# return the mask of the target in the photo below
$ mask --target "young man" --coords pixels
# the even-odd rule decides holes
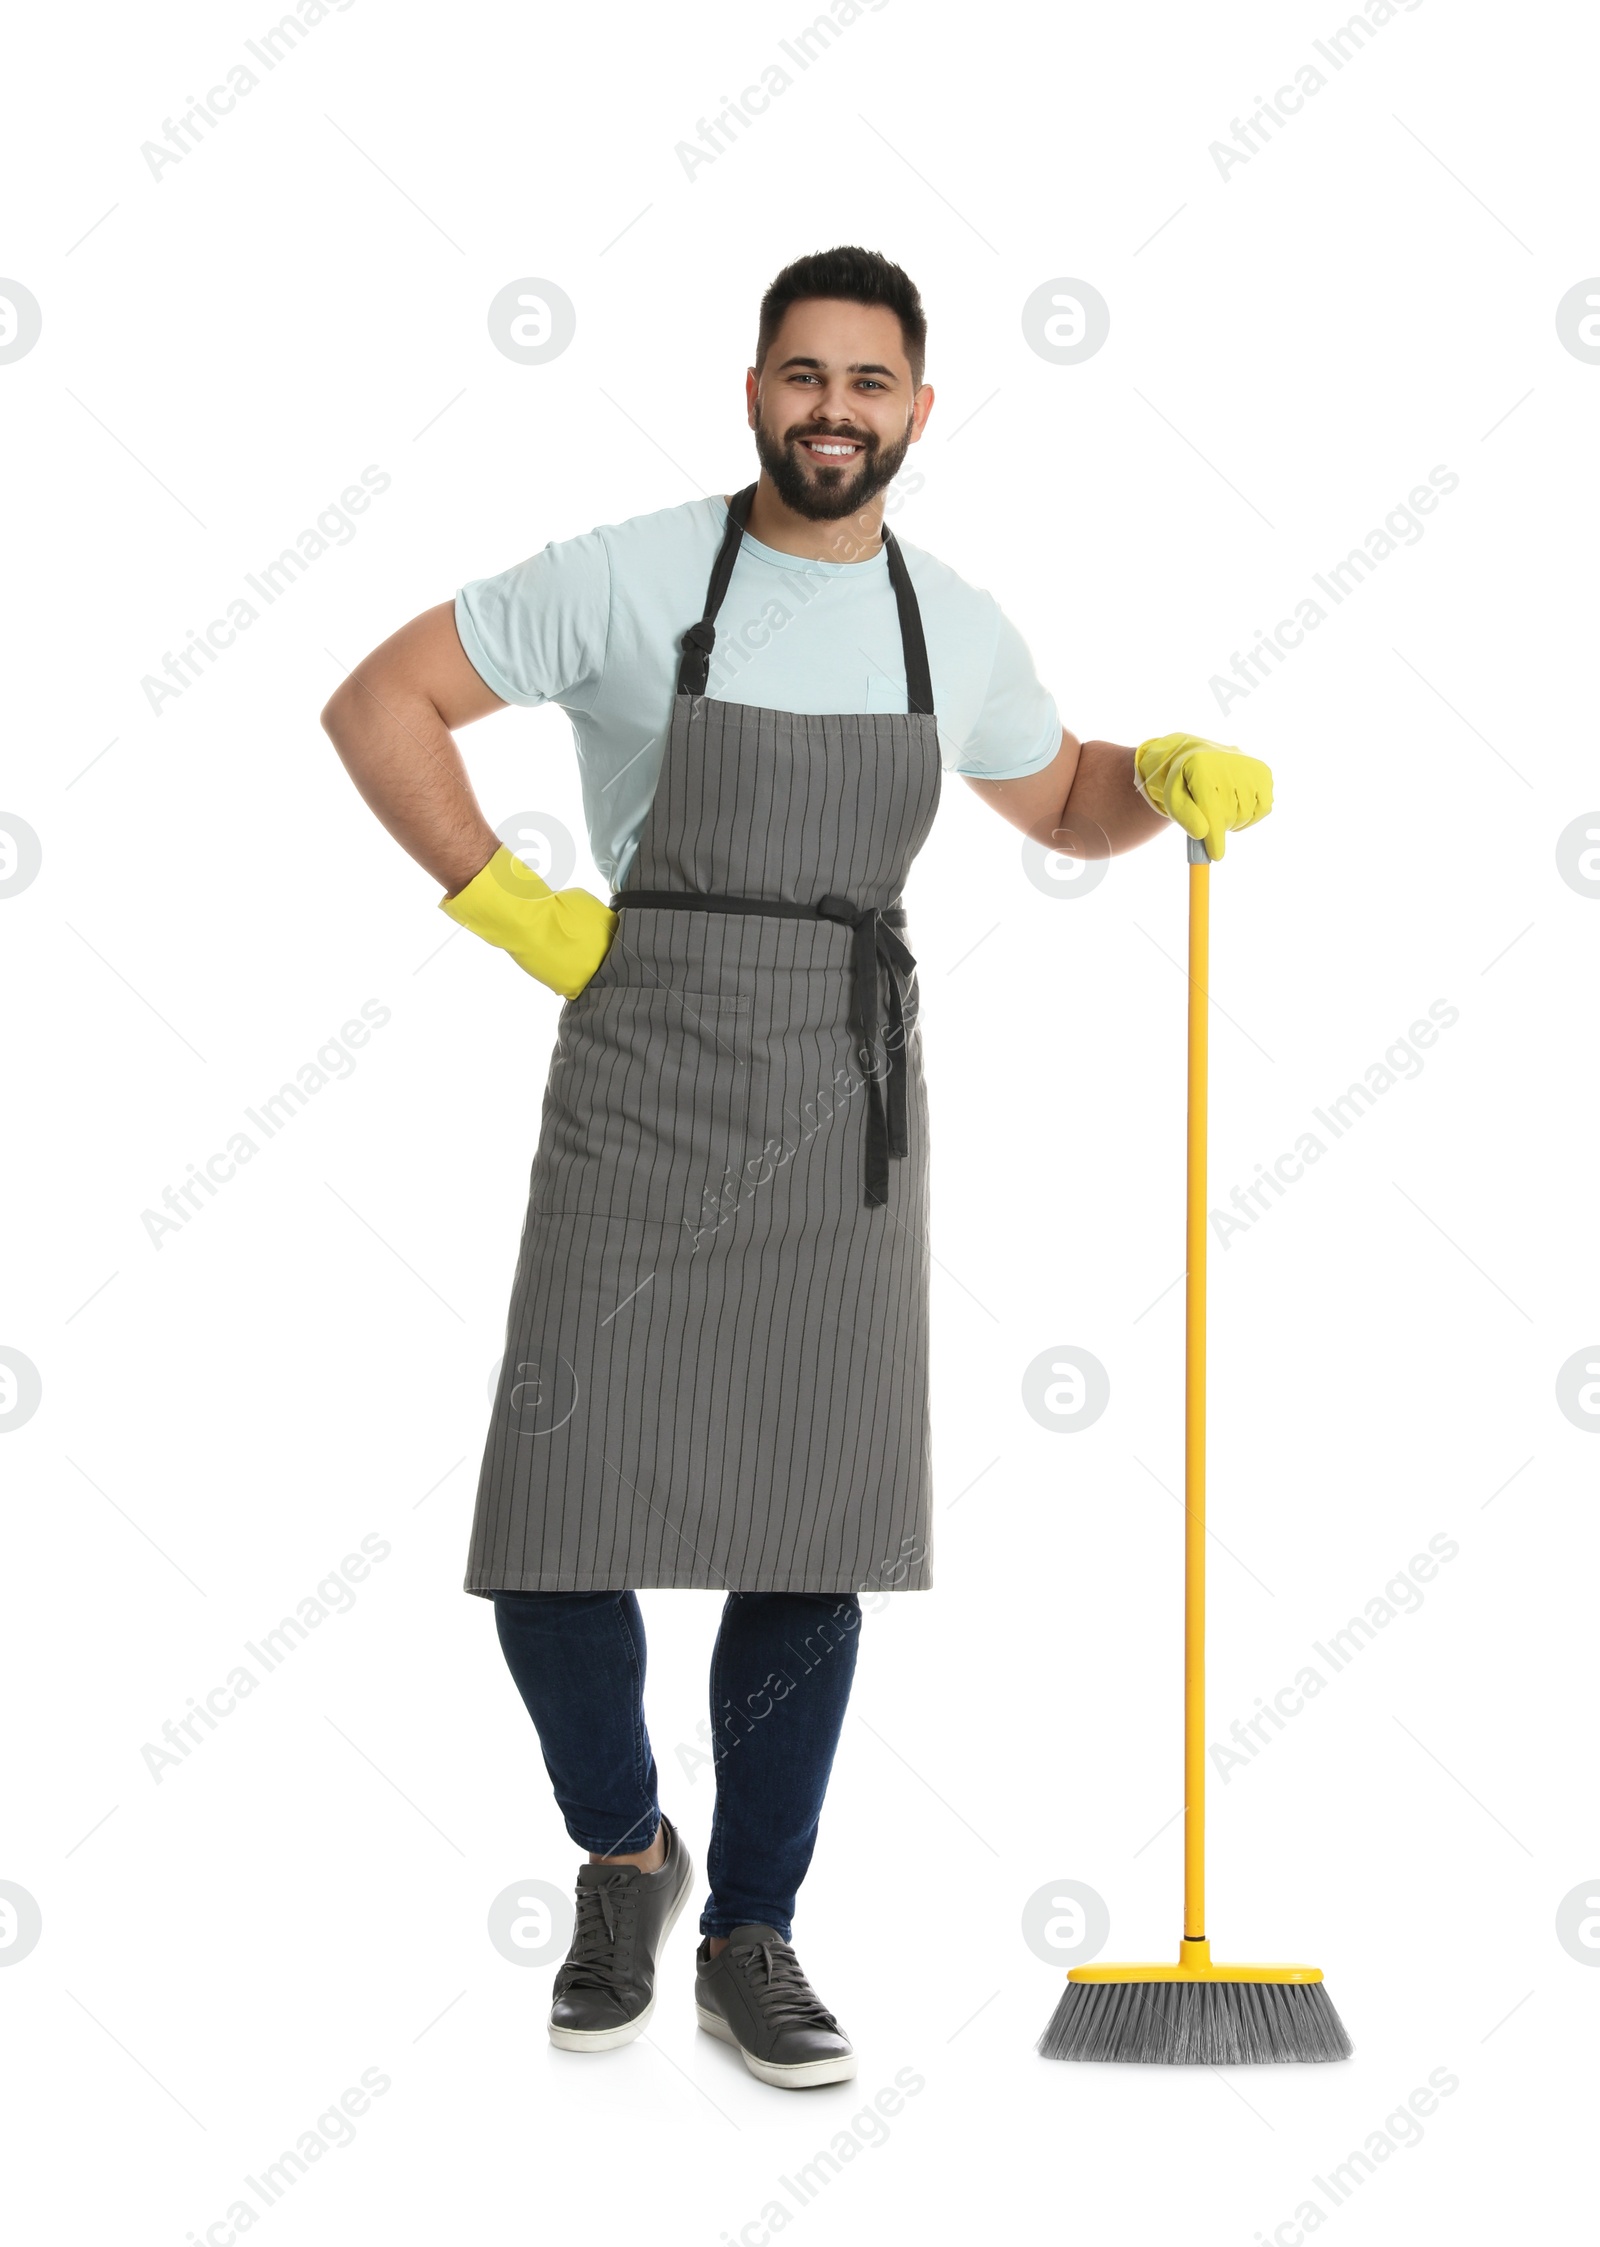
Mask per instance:
[[[630,2041],[651,2017],[658,1952],[693,1878],[682,1835],[661,1813],[642,1700],[646,1653],[637,1589],[697,1585],[728,1593],[710,1669],[716,1793],[697,1969],[697,2017],[767,2083],[796,2088],[854,2074],[851,2042],[806,1981],[789,1939],[851,1683],[864,1590],[929,1584],[927,1130],[916,980],[898,900],[950,769],[1041,845],[1093,858],[1140,844],[1172,817],[1220,858],[1225,835],[1271,809],[1266,766],[1186,734],[1124,748],[1071,735],[996,602],[883,525],[884,491],[929,420],[924,312],[908,276],[875,253],[844,247],[790,264],[765,293],[745,398],[761,471],[754,485],[565,539],[416,618],[364,660],[322,716],[357,787],[392,834],[446,890],[443,909],[563,995],[464,1587],[494,1601],[499,1642],[534,1723],[569,1834],[583,1850],[572,1949],[557,1975],[548,2033],[562,2048],[594,2052]],[[451,731],[509,703],[549,701],[573,719],[593,856],[614,895],[554,892],[498,842],[467,782]]]

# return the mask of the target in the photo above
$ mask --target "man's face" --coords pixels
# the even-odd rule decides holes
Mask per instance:
[[[914,388],[898,317],[886,308],[817,298],[791,306],[769,348],[759,383],[752,368],[747,375],[747,404],[759,458],[781,501],[794,512],[813,520],[834,520],[856,513],[891,481],[922,429],[934,397],[929,385]]]

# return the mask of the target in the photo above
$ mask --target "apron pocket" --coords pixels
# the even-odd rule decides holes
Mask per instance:
[[[766,1133],[764,1086],[752,1082],[752,1031],[757,1002],[751,993],[596,981],[564,1009],[545,1096],[539,1153],[534,1166],[530,1206],[543,1213],[583,1214],[694,1226],[711,1197],[725,1191],[725,1178],[759,1156]]]

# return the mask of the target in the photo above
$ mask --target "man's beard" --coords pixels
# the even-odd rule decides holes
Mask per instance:
[[[857,431],[835,432],[805,426],[783,443],[771,437],[758,419],[755,435],[758,457],[781,501],[792,511],[811,520],[837,520],[857,513],[891,482],[903,463],[911,440],[910,428],[896,444],[883,448],[876,439]],[[809,472],[796,457],[800,437],[846,436],[863,445],[855,460]]]

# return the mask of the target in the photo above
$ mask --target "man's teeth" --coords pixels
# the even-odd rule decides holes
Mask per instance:
[[[816,440],[805,440],[806,447],[814,452],[830,457],[848,457],[860,448],[853,443]]]

